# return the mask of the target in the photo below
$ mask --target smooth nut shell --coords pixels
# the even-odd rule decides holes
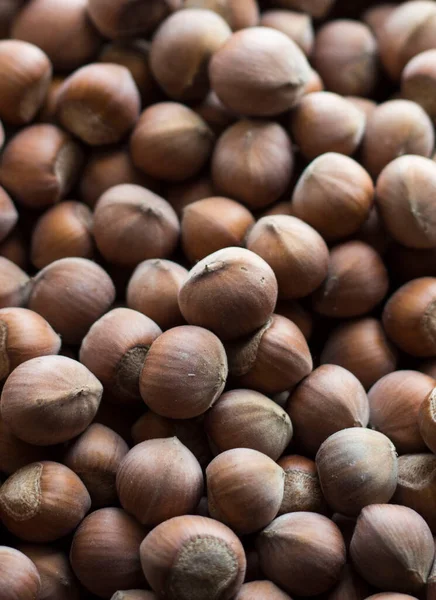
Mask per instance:
[[[6,192],[1,186],[0,189],[0,241],[4,240],[14,228],[18,220],[18,213],[12,200]],[[0,134],[0,149],[2,145],[1,140],[1,131]]]
[[[262,13],[259,25],[265,27],[269,27],[280,31],[285,34],[296,43],[307,56],[311,55],[313,49],[314,39],[314,33],[311,16],[307,14],[289,10],[268,10]]]
[[[233,31],[250,27],[257,26],[259,19],[259,9],[257,4],[257,0],[185,0],[184,5],[187,8],[202,8],[212,10],[220,15],[224,19],[225,19]]]
[[[269,600],[291,600],[289,596],[273,583],[265,580],[266,581],[255,581],[244,584],[235,598],[235,600],[264,600],[266,597]]]
[[[17,550],[6,546],[0,546],[0,590],[3,600],[38,600],[41,587],[41,580],[37,569],[33,562],[23,554]]]

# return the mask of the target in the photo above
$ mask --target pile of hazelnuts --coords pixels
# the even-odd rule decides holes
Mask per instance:
[[[380,2],[336,0],[0,0],[0,600],[436,600],[436,154],[436,1]]]

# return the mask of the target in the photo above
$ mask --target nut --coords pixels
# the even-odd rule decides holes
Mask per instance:
[[[302,456],[294,455],[284,456],[278,461],[278,465],[281,466],[285,473],[284,493],[282,503],[278,514],[280,515],[295,512],[309,512],[325,514],[328,509],[321,490],[315,462]]]
[[[14,228],[18,220],[18,213],[11,199],[4,189],[0,186],[0,242],[4,240]],[[0,140],[0,149],[2,145]]]
[[[249,583],[245,583],[241,588],[238,594],[235,598],[235,600],[264,600],[266,597],[269,600],[291,600],[289,596],[273,583],[265,580],[266,581],[254,581]]]
[[[280,31],[285,34],[299,46],[306,56],[310,56],[312,52],[314,43],[314,32],[311,18],[309,14],[288,10],[269,10],[262,13],[259,25],[265,27],[269,27]]]
[[[416,55],[406,66],[402,73],[402,79],[401,88],[403,96],[417,103],[424,108],[426,112],[435,123],[436,117],[436,106],[432,98],[436,83],[436,70],[434,66],[434,62],[436,57],[436,49],[431,49]]]
[[[22,600],[35,600],[39,595],[41,588],[41,580],[37,569],[34,563],[19,551],[9,547],[4,546],[0,546],[0,592],[3,600],[14,600],[19,597]]]
[[[433,388],[423,401],[419,408],[418,419],[419,431],[427,447],[434,453],[436,448],[436,414],[435,410],[436,388]]]
[[[233,31],[256,26],[259,20],[259,9],[257,4],[257,0],[185,0],[184,6],[187,8],[203,8],[212,10],[219,14],[224,19],[225,19]]]

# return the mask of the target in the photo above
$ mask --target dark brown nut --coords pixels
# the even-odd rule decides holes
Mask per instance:
[[[369,410],[368,399],[363,387],[353,374],[339,366],[333,365],[322,365],[316,369],[292,392],[288,403],[287,410],[295,429],[297,442],[309,455],[314,456],[324,441],[333,434],[341,430],[353,427],[366,427],[369,420]]]
[[[147,108],[141,115],[131,137],[130,146],[131,157],[135,166],[149,176],[170,181],[183,181],[198,174],[208,159],[213,148],[214,140],[214,135],[208,125],[199,115],[189,108],[181,104],[173,102],[161,102]]]
[[[70,554],[70,562],[75,575],[86,589],[100,597],[109,599],[119,589],[139,588],[145,587],[145,582],[140,563],[139,548],[146,532],[140,524],[121,509],[115,508],[104,508],[94,512],[84,519],[76,531],[72,542]]]
[[[23,4],[24,4],[24,0],[4,0],[0,7],[0,38],[5,39],[9,37],[10,31],[11,26],[14,18]]]
[[[102,35],[111,39],[139,37],[144,37],[152,33],[155,29],[168,15],[182,7],[182,0],[153,0],[145,2],[142,1],[133,3],[129,0],[117,0],[113,1],[108,4],[107,0],[88,0],[88,11],[92,20]]]
[[[239,591],[244,579],[246,567],[245,552],[238,538],[228,527],[214,520],[199,516],[184,516],[171,519],[159,525],[149,533],[140,546],[141,564],[148,582],[159,597],[165,597],[169,600],[191,600],[194,593],[197,600],[207,600],[214,597],[219,589],[223,600],[229,600]],[[203,560],[207,555],[207,561]]]
[[[294,165],[293,151],[291,141],[284,128],[277,123],[270,121],[256,121],[244,119],[227,129],[219,138],[212,157],[212,178],[214,187],[225,195],[243,202],[253,209],[262,208],[278,200],[286,191],[291,181]]]
[[[3,484],[0,490],[0,515],[3,523],[9,531],[21,539],[32,542],[50,542],[55,541],[74,530],[84,518],[91,505],[90,497],[83,483],[75,473],[65,466],[59,463],[46,461],[29,464],[12,474]]]
[[[291,207],[292,214],[311,225],[328,241],[338,240],[357,232],[368,217],[374,200],[374,186],[368,173],[353,159],[337,153],[326,153],[313,161],[303,172],[293,192]]]
[[[238,389],[224,393],[205,416],[204,426],[212,447],[216,454],[235,448],[249,448],[259,451],[276,461],[282,455],[292,438],[292,424],[286,412],[272,400],[257,392],[245,389]]]
[[[115,298],[115,289],[112,281],[106,272],[97,264],[89,260],[81,258],[65,258],[53,262],[39,272],[34,279],[29,304],[29,308],[42,315],[67,344],[80,344],[83,338],[93,323],[99,319],[111,306]]]
[[[268,578],[290,594],[314,595],[328,591],[339,581],[340,575],[346,559],[346,553],[344,541],[339,528],[330,520],[319,514],[307,512],[295,512],[278,517],[258,536],[257,545],[262,570]]]
[[[0,417],[0,470],[7,475],[11,475],[20,469],[36,461],[52,460],[54,457],[53,447],[35,446],[24,442],[12,434],[10,429]]]
[[[383,325],[388,337],[402,350],[417,357],[431,357],[436,356],[436,341],[435,337],[436,325],[434,314],[436,307],[436,278],[424,277],[406,283],[393,294],[386,304],[383,313]]]
[[[383,31],[387,21],[393,12],[399,5],[392,3],[381,3],[370,7],[363,13],[362,18],[363,22],[370,27],[378,40],[383,35]]]
[[[150,64],[153,75],[167,96],[181,102],[193,102],[202,100],[207,94],[209,90],[208,66],[212,55],[219,50],[232,34],[231,30],[225,20],[215,12],[198,8],[186,8],[168,17],[162,24],[154,35],[150,51]]]
[[[209,72],[212,88],[224,104],[235,112],[250,116],[271,116],[279,114],[291,108],[303,94],[305,85],[309,81],[310,67],[302,51],[290,38],[281,32],[267,27],[252,27],[233,34],[223,47],[214,54],[210,63]],[[269,72],[270,76],[265,79],[264,72]],[[274,63],[274,70],[270,68]]]
[[[79,146],[70,135],[53,125],[49,124],[38,124],[22,129],[12,138],[4,149],[0,166],[0,181],[16,200],[24,205],[34,209],[44,208],[56,203],[68,194],[78,178],[83,159],[83,155]]]
[[[351,544],[351,556],[354,566],[367,582],[380,589],[414,593],[423,589],[432,565],[435,551],[433,537],[429,528],[421,516],[411,509],[403,506],[383,504],[377,504],[364,508],[359,516]]]
[[[278,515],[294,512],[305,512],[326,513],[328,508],[323,496],[320,485],[315,462],[305,457],[296,455],[284,456],[278,461],[278,465],[281,466],[285,473],[284,493],[282,503]]]
[[[311,18],[309,14],[296,12],[289,10],[269,10],[262,13],[259,25],[265,27],[269,27],[280,31],[285,34],[299,46],[306,56],[310,56],[312,52],[314,41],[314,32]]]
[[[213,186],[212,180],[206,175],[183,182],[170,184],[166,191],[166,197],[180,218],[182,215],[183,209],[190,204],[199,200],[216,196],[216,192]]]
[[[0,242],[4,240],[14,228],[18,220],[18,213],[13,202],[9,196],[4,189],[0,186]],[[0,147],[1,149],[1,142]]]
[[[418,370],[421,372],[426,374],[430,376],[434,379],[436,379],[436,360],[434,359],[430,359],[421,363]]]
[[[32,0],[23,7],[14,20],[10,37],[31,43],[38,47],[46,53],[56,70],[72,70],[92,61],[98,50],[102,40],[100,36],[90,21],[87,14],[87,0],[70,0],[66,2],[59,0]]]
[[[2,95],[0,101],[0,118],[6,123],[13,125],[23,125],[32,121],[41,107],[49,87],[52,75],[52,66],[48,57],[41,49],[34,45],[23,41],[15,40],[0,40],[0,78],[2,82]]]
[[[61,76],[57,75],[52,78],[51,82],[46,95],[41,109],[38,114],[38,121],[42,123],[50,123],[54,124],[56,121],[56,108],[58,95],[59,91],[65,80],[67,76],[63,75]]]
[[[340,581],[327,597],[327,600],[363,600],[367,599],[371,589],[369,585],[363,578],[358,575],[354,568],[350,565],[346,564],[342,572]]]
[[[229,364],[229,372],[233,376],[238,387],[252,389],[270,395],[285,392],[297,384],[312,371],[313,361],[305,337],[295,324],[286,318],[275,314],[266,324],[254,334],[241,340],[237,340],[226,345]]]
[[[377,106],[377,103],[373,100],[357,96],[346,96],[346,99],[353,104],[353,105],[364,113],[367,119],[370,116]]]
[[[27,274],[19,267],[8,259],[0,255],[0,308],[19,307],[25,306],[28,301],[31,286],[31,282]]]
[[[403,284],[422,277],[436,277],[436,248],[424,249],[408,248],[397,243],[391,243],[386,257],[388,268],[392,273],[395,281],[399,284]]]
[[[426,112],[435,123],[436,119],[436,104],[434,100],[434,96],[436,88],[436,70],[435,66],[436,54],[436,49],[432,49],[421,53],[416,56],[407,64],[402,73],[401,86],[401,92],[404,97],[417,103],[424,108]]]
[[[57,102],[57,117],[62,126],[78,137],[88,145],[97,146],[117,143],[131,131],[139,117],[140,107],[140,97],[138,89],[128,69],[120,65],[112,64],[94,63],[80,68],[67,78],[60,89]]]
[[[366,220],[356,234],[356,238],[370,245],[382,256],[386,254],[392,243],[392,241],[387,233],[383,224],[376,206],[373,206]]]
[[[246,241],[246,247],[260,256],[270,265],[276,276],[278,283],[279,298],[293,299],[305,297],[319,287],[327,275],[329,263],[329,250],[322,237],[309,225],[295,217],[283,215],[262,217],[249,232]]]
[[[337,318],[347,318],[365,315],[374,309],[385,297],[388,291],[389,283],[387,270],[380,256],[371,246],[359,241],[352,241],[337,246],[330,252],[330,263],[327,277],[323,284],[312,296],[315,311],[325,316]]]
[[[280,509],[284,492],[284,471],[272,459],[258,451],[246,448],[235,448],[219,454],[209,465],[206,470],[209,512],[213,518],[226,524],[239,534],[253,533],[267,526],[275,517]]]
[[[316,455],[316,464],[323,494],[330,507],[336,512],[349,516],[357,516],[364,507],[371,504],[386,503],[391,499],[397,486],[398,468],[398,460],[394,445],[385,435],[374,430],[358,427],[341,430],[330,436],[321,446]]]
[[[190,204],[184,208],[181,224],[181,236],[182,246],[186,257],[193,263],[198,261],[218,250],[231,246],[242,246],[247,232],[254,225],[255,220],[251,212],[238,202],[224,197],[210,197]]]
[[[313,331],[313,317],[310,311],[297,302],[295,301],[281,301],[276,305],[275,313],[284,317],[285,317],[296,324],[303,334],[307,341],[311,338]]]
[[[0,120],[0,149],[2,148],[5,140],[5,133],[4,128]]]
[[[336,0],[275,0],[275,4],[283,8],[301,11],[310,15],[315,18],[322,18],[326,16],[334,4]]]
[[[94,251],[92,231],[93,219],[91,210],[84,204],[73,201],[67,201],[59,204],[50,209],[39,218],[32,233],[31,248],[31,259],[33,264],[40,269],[61,258],[72,257],[92,258]]]
[[[167,331],[157,338],[148,351],[140,377],[140,393],[146,405],[159,415],[171,418],[192,418],[202,414],[211,407],[221,394],[226,382],[228,370],[226,353],[220,340],[210,331],[195,326],[180,326]]]
[[[420,155],[426,157],[430,157],[433,151],[435,139],[431,120],[424,110],[417,104],[408,100],[399,99],[386,102],[378,106],[368,117],[364,136],[362,141],[361,156],[362,164],[375,179],[388,164],[401,155]],[[383,144],[379,143],[382,138],[384,140]]]
[[[425,451],[426,447],[419,430],[418,419],[420,406],[436,385],[435,379],[418,371],[404,370],[391,373],[380,379],[370,390],[368,396],[370,407],[370,422],[372,427],[389,437],[400,454],[421,452]]]
[[[418,422],[420,433],[426,445],[432,452],[436,454],[436,413],[435,409],[436,391],[435,387],[426,397],[420,406],[418,416]]]
[[[15,228],[7,238],[2,242],[0,242],[0,256],[4,257],[22,269],[26,269],[29,266],[28,245],[21,229]]]
[[[210,91],[204,99],[194,107],[195,112],[207,123],[215,135],[219,135],[222,133],[237,120],[237,116],[224,106],[213,91]]]
[[[396,370],[398,355],[396,349],[387,338],[380,321],[374,318],[367,317],[339,325],[328,337],[321,354],[321,363],[341,366],[351,372],[361,383],[366,390],[383,377]]]
[[[179,303],[182,314],[188,323],[208,328],[216,333],[223,340],[234,339],[251,333],[266,323],[271,316],[276,303],[278,290],[276,278],[272,269],[261,257],[246,249],[230,247],[216,252],[203,259],[192,268],[187,279],[180,290]]]
[[[256,26],[259,21],[259,9],[257,4],[257,0],[185,0],[184,5],[185,8],[200,8],[212,10],[220,15],[226,21],[233,31]]]
[[[0,546],[0,592],[3,600],[36,600],[39,596],[41,588],[41,580],[37,569],[34,563],[22,553],[12,548],[4,546]]]
[[[235,600],[264,600],[266,597],[269,600],[291,600],[289,596],[273,583],[270,581],[263,580],[265,581],[254,581],[244,584],[235,598]]]

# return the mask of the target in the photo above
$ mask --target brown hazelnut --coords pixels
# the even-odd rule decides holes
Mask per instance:
[[[230,247],[213,253],[196,264],[191,270],[179,293],[179,304],[182,314],[188,323],[208,328],[215,332],[221,338],[227,340],[250,334],[266,323],[272,314],[276,303],[278,290],[276,278],[272,269],[263,259],[251,251],[241,248]]]
[[[423,401],[419,408],[418,418],[418,422],[420,433],[427,447],[434,453],[436,453],[436,413],[435,408],[436,392],[436,388],[433,388]]]
[[[281,456],[292,438],[292,424],[286,412],[272,400],[255,391],[243,389],[229,391],[223,394],[205,416],[205,430],[208,436],[212,447],[216,450],[216,454],[235,448],[249,448],[259,451],[276,461]]]
[[[380,379],[396,369],[398,358],[398,354],[395,348],[387,338],[380,321],[374,318],[369,317],[343,323],[334,329],[327,339],[321,354],[321,363],[341,366],[349,371],[360,381],[364,388],[368,389]]]
[[[114,64],[95,63],[82,67],[70,75],[65,81],[59,91],[57,103],[57,118],[64,127],[88,145],[97,146],[116,143],[126,136],[134,126],[139,116],[140,106],[140,97],[138,89],[129,70],[122,66]]]
[[[10,429],[0,417],[0,472],[10,475],[33,462],[38,461],[50,460],[54,458],[53,447],[34,446],[23,441],[13,435]]]
[[[363,507],[372,504],[389,502],[393,495],[397,486],[398,466],[397,454],[391,441],[384,434],[368,429],[355,427],[348,429],[344,429],[330,436],[321,446],[316,455],[316,463],[323,495],[331,508],[335,511],[348,516],[358,516]]]
[[[157,600],[157,596],[152,592],[144,590],[126,590],[122,591],[117,591],[111,598],[111,600]]]
[[[283,456],[278,462],[278,465],[281,466],[285,473],[284,493],[282,503],[278,515],[294,512],[308,512],[323,513],[327,512],[327,506],[322,493],[320,485],[315,462],[305,457],[296,455]]]
[[[430,529],[421,516],[411,509],[403,506],[384,504],[376,504],[364,508],[359,516],[351,544],[351,557],[356,570],[363,576],[366,581],[379,589],[390,590],[407,593],[418,592],[423,589],[433,562],[435,549],[432,535]]]
[[[12,138],[4,149],[0,166],[0,180],[2,184],[18,202],[32,209],[44,208],[56,203],[68,194],[77,180],[83,160],[83,155],[79,146],[68,133],[51,124],[38,124],[22,129]]]
[[[212,10],[220,15],[226,21],[233,31],[250,27],[257,26],[259,19],[259,9],[257,4],[257,0],[185,0],[184,5],[185,8],[200,8]]]
[[[284,492],[284,471],[272,459],[258,451],[246,448],[235,448],[219,454],[209,465],[206,470],[209,511],[212,517],[225,523],[235,531],[241,534],[253,533],[267,526],[276,516],[280,508]]]
[[[436,324],[434,317],[434,312],[436,305],[436,278],[424,277],[409,282],[398,289],[390,298],[386,304],[383,313],[383,325],[388,337],[402,350],[417,357],[431,357],[436,355],[436,340],[434,335]]]
[[[354,427],[366,427],[369,420],[369,408],[368,401],[364,388],[354,375],[342,367],[334,365],[322,365],[314,370],[291,394],[287,407],[287,411],[295,428],[296,437],[300,446],[310,455],[314,456],[324,441],[333,434],[341,430]]]
[[[6,258],[0,255],[0,308],[15,307],[13,306],[21,307],[27,304],[29,296],[31,284],[29,277],[21,268]]]
[[[314,42],[314,32],[311,18],[309,14],[288,10],[269,10],[262,13],[260,21],[260,26],[276,29],[287,35],[290,39],[294,41],[307,56],[311,56]]]
[[[42,123],[50,123],[54,124],[56,121],[56,108],[58,96],[59,91],[64,82],[66,78],[66,74],[61,76],[57,75],[52,78],[52,79],[40,111],[38,114],[38,121]]]
[[[135,267],[144,260],[154,258],[165,258],[171,255],[175,249],[179,239],[180,225],[176,213],[168,202],[151,191],[134,184],[121,184],[109,189],[100,197],[95,208],[93,232],[98,249],[105,259],[112,263],[131,268]]]
[[[41,581],[38,571],[34,563],[22,553],[15,549],[4,546],[0,546],[0,593],[3,600],[35,600],[40,597]]]
[[[227,42],[213,55],[209,68],[209,72],[212,88],[224,104],[235,112],[250,116],[271,116],[279,114],[291,108],[301,96],[310,75],[310,67],[303,52],[290,38],[281,32],[267,27],[252,27],[233,34]],[[269,72],[269,77],[265,79],[264,72]],[[273,63],[274,69],[270,68]]]
[[[231,246],[241,246],[249,229],[254,225],[255,221],[251,212],[238,202],[225,197],[210,197],[190,204],[184,208],[181,224],[182,247],[186,256],[193,264],[218,250]]]
[[[409,595],[402,594],[393,592],[394,593],[386,592],[388,593],[384,593],[376,594],[366,598],[366,600],[417,600],[416,598]]]
[[[182,215],[183,209],[190,204],[199,200],[212,197],[216,195],[211,179],[206,175],[205,175],[183,182],[170,184],[166,191],[166,197],[180,218]]]
[[[262,570],[268,578],[290,594],[314,595],[328,591],[339,581],[340,575],[346,559],[346,553],[344,541],[339,529],[332,521],[321,515],[309,512],[295,512],[278,517],[258,536],[257,545]]]
[[[49,87],[52,75],[52,66],[48,57],[41,49],[34,45],[23,41],[15,40],[0,40],[0,79],[2,83],[2,95],[0,101],[0,118],[6,123],[13,125],[23,125],[32,121],[41,107]]]
[[[157,338],[148,351],[140,377],[140,393],[147,406],[159,415],[171,418],[191,418],[201,415],[209,409],[221,394],[226,382],[228,369],[226,353],[220,340],[211,332],[200,327],[188,326],[180,326],[167,331]]]
[[[14,228],[18,220],[18,213],[13,202],[9,196],[4,189],[0,186],[0,242],[4,240]],[[1,149],[1,142],[0,147]]]
[[[228,527],[212,519],[194,515],[173,518],[159,525],[146,536],[140,547],[141,564],[148,582],[157,595],[172,600],[190,600],[194,597],[198,600],[207,600],[214,597],[219,592],[223,600],[230,600],[239,590],[245,577],[246,561],[244,550],[238,538]]]
[[[237,120],[237,116],[224,105],[213,91],[209,91],[206,97],[199,104],[195,105],[194,110],[209,126],[215,135],[219,135],[222,133]]]
[[[130,146],[131,157],[135,166],[148,175],[160,179],[171,181],[182,181],[194,176],[202,169],[208,159],[214,145],[214,135],[204,120],[196,113],[186,106],[173,102],[161,102],[147,108],[142,113],[131,137]]]
[[[327,277],[322,286],[316,290],[312,297],[315,311],[325,316],[337,318],[346,318],[364,315],[373,310],[385,297],[388,291],[389,283],[387,270],[379,254],[369,245],[359,241],[352,241],[344,243],[333,248],[330,254],[330,263]]]
[[[355,234],[356,238],[370,245],[381,255],[385,255],[391,246],[392,242],[386,231],[383,223],[380,217],[379,212],[376,206],[373,206],[366,220],[361,227]]]
[[[297,10],[310,15],[315,18],[322,18],[326,16],[334,4],[336,0],[275,0],[275,5],[288,9]]]
[[[273,583],[270,581],[263,580],[265,581],[254,581],[244,584],[235,598],[235,600],[264,600],[268,597],[268,600],[291,600],[289,596]]]
[[[386,259],[389,270],[391,271],[395,280],[399,285],[422,277],[436,277],[436,247],[425,249],[408,248],[392,241],[389,248]]]
[[[337,153],[326,153],[314,160],[303,172],[293,192],[291,207],[292,215],[306,222],[319,232],[328,241],[334,241],[345,237],[358,231],[369,215],[374,200],[374,186],[368,173],[355,161],[351,158]]]
[[[0,243],[0,256],[4,257],[22,269],[26,269],[29,265],[28,248],[27,240],[23,234],[22,230],[16,227],[7,238]]]
[[[358,96],[346,96],[346,99],[353,104],[353,105],[364,113],[367,119],[370,116],[377,106],[377,103],[373,100],[365,98]]]
[[[426,112],[435,123],[436,120],[436,104],[434,101],[434,92],[436,88],[436,70],[435,65],[436,53],[436,49],[431,49],[417,55],[407,64],[402,73],[401,84],[401,92],[404,97],[417,103],[424,108]]]
[[[212,178],[214,187],[229,197],[243,202],[253,209],[262,208],[278,200],[287,189],[290,183],[294,165],[293,151],[291,141],[284,128],[277,123],[270,121],[255,121],[246,119],[239,121],[227,129],[219,138],[212,157]]]
[[[342,572],[340,581],[335,588],[331,591],[327,597],[327,600],[363,600],[367,599],[371,588],[357,573],[351,565],[346,564]]]
[[[42,315],[62,337],[64,342],[68,344],[79,344],[93,323],[99,319],[111,306],[115,298],[115,289],[112,281],[105,271],[97,264],[89,260],[81,258],[64,258],[50,264],[39,272],[34,279],[31,295],[29,301],[29,308]]]
[[[10,28],[12,24],[14,18],[23,4],[24,4],[24,0],[4,0],[0,6],[0,38],[3,39],[8,38],[10,33]]]
[[[307,341],[311,338],[313,331],[313,318],[312,313],[296,301],[279,301],[276,307],[275,313],[284,317],[295,323],[299,329],[300,329]]]
[[[97,510],[84,519],[76,531],[72,542],[70,554],[70,562],[75,575],[86,589],[100,597],[109,599],[119,589],[140,588],[145,587],[145,582],[140,563],[139,548],[146,532],[140,524],[121,509],[111,507]]]
[[[370,27],[378,39],[382,36],[384,28],[389,18],[398,5],[393,3],[381,3],[370,7],[363,13],[362,18],[363,22]]]
[[[308,95],[312,93],[324,91],[325,89],[324,83],[319,74],[315,70],[311,68],[310,72],[309,79],[305,86],[304,85],[303,96]]]

